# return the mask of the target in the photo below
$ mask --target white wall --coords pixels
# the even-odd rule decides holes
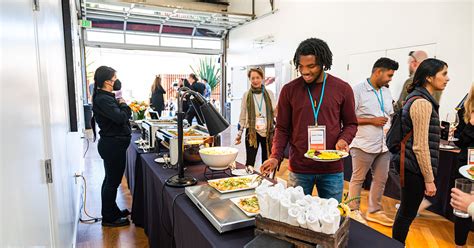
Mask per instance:
[[[333,53],[333,64],[331,73],[348,81],[348,73],[346,69],[350,54],[424,44],[437,43],[437,58],[444,60],[449,64],[449,73],[451,80],[443,95],[440,111],[442,117],[455,106],[470,86],[473,77],[473,57],[468,55],[473,53],[473,5],[472,1],[420,2],[356,2],[352,1],[342,2],[287,0],[276,1],[277,12],[273,15],[267,17],[231,31],[228,54],[229,66],[268,63],[292,59],[295,51],[299,43],[306,38],[313,37],[321,38],[327,42]],[[271,34],[275,35],[275,44],[262,48],[253,48],[252,43],[253,39]],[[402,70],[406,70],[406,61],[399,61]],[[391,82],[398,85],[404,82]],[[367,68],[368,76],[371,68]]]
[[[93,63],[88,70],[93,71],[98,67],[104,65],[109,66],[117,70],[117,76],[122,82],[124,98],[127,100],[135,99],[140,101],[149,99],[150,88],[157,74],[188,74],[193,72],[190,66],[197,70],[199,66],[199,59],[208,56],[191,54],[148,51],[128,50],[97,48],[87,47],[87,59],[86,63]]]

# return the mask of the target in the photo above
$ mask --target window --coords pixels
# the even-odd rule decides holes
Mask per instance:
[[[129,44],[134,44],[147,45],[158,46],[159,44],[159,37],[157,36],[143,35],[131,34],[127,34],[126,37],[126,43]]]
[[[212,49],[221,49],[221,40],[210,40],[198,39],[194,39],[193,42],[193,48],[197,48]]]
[[[89,31],[91,30],[87,31],[87,40],[89,41],[104,42],[119,43],[123,43],[124,41],[124,37],[123,33],[106,32],[100,31]]]
[[[190,48],[191,46],[191,39],[187,38],[183,38],[165,37],[161,37],[161,46],[174,47],[186,47]]]

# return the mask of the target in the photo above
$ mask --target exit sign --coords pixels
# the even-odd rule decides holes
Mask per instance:
[[[85,28],[91,28],[92,26],[92,22],[89,20],[81,20],[81,26]]]

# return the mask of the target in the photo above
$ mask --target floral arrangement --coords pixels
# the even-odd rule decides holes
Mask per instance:
[[[348,199],[348,193],[344,193],[343,199],[340,204],[339,202],[338,208],[341,214],[341,216],[345,217],[349,215],[351,212],[351,210],[349,206],[347,205],[351,202],[355,200],[359,200],[361,196],[355,197]]]
[[[137,101],[135,100],[131,102],[129,106],[134,114],[134,119],[141,120],[145,119],[145,112],[148,107],[148,104],[143,101]],[[135,117],[136,115],[136,119]]]

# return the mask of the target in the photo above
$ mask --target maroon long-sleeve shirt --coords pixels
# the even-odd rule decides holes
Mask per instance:
[[[308,126],[314,126],[315,122],[310,99],[309,99],[307,87],[309,87],[314,100],[319,103],[322,87],[322,83],[312,83],[308,85],[301,76],[285,85],[282,89],[279,98],[277,106],[278,111],[275,134],[273,141],[272,153],[271,157],[279,160],[283,159],[285,146],[290,143],[289,158],[289,170],[296,173],[311,174],[321,174],[343,172],[343,164],[342,160],[335,162],[318,162],[305,158],[304,155],[308,148]],[[327,78],[324,96],[321,106],[318,118],[318,125],[326,125],[326,149],[335,149],[336,144],[339,139],[343,139],[350,145],[357,131],[357,118],[355,112],[355,107],[353,91],[349,84],[340,79],[327,73]]]

